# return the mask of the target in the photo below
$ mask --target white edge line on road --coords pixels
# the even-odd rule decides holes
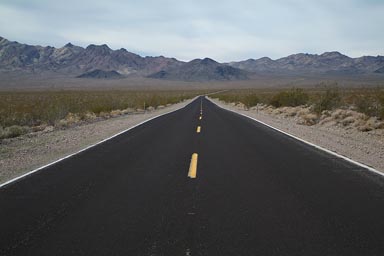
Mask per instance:
[[[326,152],[332,155],[336,156],[349,162],[359,166],[368,170],[374,173],[384,177],[384,173],[377,170],[369,166],[354,160],[330,150],[322,147],[310,142],[296,136],[274,127],[257,119],[242,113],[239,113],[233,110],[222,107],[213,101],[208,97],[206,97],[207,99],[217,106],[223,109],[237,114],[246,117],[255,121],[270,128],[286,135],[297,140],[309,145],[315,148]]]
[[[0,189],[18,180],[35,173],[45,168],[55,164],[87,150],[105,142],[122,134],[143,124],[160,117],[177,111],[184,108],[190,104],[200,96],[196,96],[196,97],[192,99],[189,103],[182,107],[167,112],[150,118],[139,123],[118,133],[111,136],[96,143],[86,147],[74,153],[72,153],[52,162],[21,175],[14,178],[1,184],[0,185]]]

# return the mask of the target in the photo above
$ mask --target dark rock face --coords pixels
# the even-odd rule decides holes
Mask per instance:
[[[111,71],[106,71],[97,69],[89,72],[87,72],[77,77],[80,78],[87,78],[104,79],[113,79],[122,78],[123,76],[119,73],[113,70]]]
[[[376,73],[383,74],[384,72],[384,66],[374,71]]]
[[[160,71],[155,73],[148,76],[149,78],[162,79],[168,79],[170,78],[170,74],[166,71],[162,70]]]

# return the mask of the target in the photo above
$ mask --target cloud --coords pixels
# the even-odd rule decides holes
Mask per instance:
[[[325,51],[337,50],[352,56],[384,54],[383,44],[384,35],[381,31],[381,26],[384,22],[384,3],[379,0],[343,0],[337,1],[323,0],[319,1],[311,0],[239,0],[235,1],[223,0],[219,1],[195,0],[152,0],[130,1],[119,0],[109,1],[72,0],[60,1],[38,0],[3,0],[0,4],[0,27],[1,35],[11,40],[35,44],[61,46],[69,41],[85,46],[91,43],[106,43],[113,48],[125,48],[143,55],[163,55],[175,57],[184,60],[207,56],[222,61],[228,61],[267,56],[277,58],[298,52],[321,53]]]

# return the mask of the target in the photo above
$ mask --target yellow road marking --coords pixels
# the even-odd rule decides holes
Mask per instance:
[[[200,116],[199,119],[200,121],[202,118],[202,116]]]
[[[201,126],[198,126],[196,132],[199,133],[201,132]]]
[[[193,179],[196,178],[197,171],[197,167],[198,155],[197,153],[193,153],[192,156],[189,169],[188,176],[188,177]]]

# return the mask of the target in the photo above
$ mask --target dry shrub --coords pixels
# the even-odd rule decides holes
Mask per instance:
[[[106,119],[111,117],[110,112],[100,112],[98,116],[101,118],[102,118]]]
[[[0,139],[9,138],[13,138],[27,133],[30,132],[30,128],[26,126],[22,126],[15,125],[8,127],[4,128],[0,127]]]
[[[135,110],[131,108],[127,108],[122,110],[121,111],[123,115],[129,114],[134,112]]]
[[[31,127],[31,131],[34,132],[44,131],[47,126],[47,124],[42,124],[40,125]]]
[[[238,102],[238,104],[237,102],[235,106],[240,109],[247,109],[247,107],[245,106],[246,105],[241,102]]]
[[[357,112],[349,110],[339,109],[338,109],[333,112],[332,112],[331,116],[336,120],[342,120],[348,117],[356,116],[357,114]]]
[[[45,133],[51,132],[54,131],[54,127],[52,126],[48,126],[42,131]]]
[[[340,89],[335,87],[320,88],[303,90],[294,88],[290,90],[281,91],[280,89],[256,89],[252,90],[248,89],[227,91],[217,96],[221,100],[229,102],[234,106],[243,107],[236,104],[236,102],[245,102],[246,95],[254,95],[258,100],[266,105],[258,103],[256,107],[250,107],[253,111],[258,110],[271,115],[282,115],[286,117],[294,117],[297,122],[303,124],[310,125],[317,124],[327,126],[339,126],[348,129],[357,129],[362,131],[366,131],[384,128],[384,90],[380,88],[373,89],[365,88],[358,89],[354,88]],[[310,108],[301,106],[309,104]]]
[[[297,122],[300,124],[311,126],[316,124],[318,121],[318,115],[314,113],[307,113],[309,114],[304,114],[300,116],[301,119]]]
[[[55,126],[62,128],[70,127],[80,122],[81,120],[81,119],[80,115],[76,114],[69,112],[65,118],[58,121]]]
[[[356,122],[356,118],[352,116],[348,116],[346,117],[339,122],[344,126],[348,126]]]
[[[111,117],[115,117],[119,116],[123,114],[123,111],[119,109],[115,109],[117,110],[112,110],[110,113],[110,115]]]
[[[257,104],[257,105],[250,108],[251,111],[259,111],[266,110],[264,109],[268,106],[267,105],[260,103]]]
[[[268,114],[273,114],[273,113],[275,109],[275,108],[269,105],[267,106],[262,110]]]
[[[274,108],[276,109],[272,109],[271,114],[275,115],[279,115],[283,113],[282,112],[281,108]]]
[[[288,117],[296,116],[297,112],[295,108],[291,107],[283,107],[278,109],[283,116]]]
[[[319,121],[319,124],[323,126],[327,126],[328,127],[337,125],[337,123],[332,117],[328,116],[329,117],[321,117]]]
[[[311,113],[311,110],[308,108],[301,108],[298,112],[298,116],[302,116],[307,115]]]
[[[384,128],[384,122],[379,119],[380,118],[374,117],[370,117],[362,113],[356,111],[350,110],[341,109],[337,109],[330,112],[323,112],[320,118],[319,124],[327,126],[338,126],[351,128],[355,127],[357,130],[366,132],[367,131]]]
[[[87,111],[88,112],[83,113],[79,115],[81,120],[88,121],[92,121],[96,119],[97,119],[97,117],[95,113]]]
[[[384,128],[384,122],[380,121],[377,117],[370,117],[370,118],[366,120],[365,124],[362,125],[357,128],[361,131],[369,131],[377,129],[381,129]]]

